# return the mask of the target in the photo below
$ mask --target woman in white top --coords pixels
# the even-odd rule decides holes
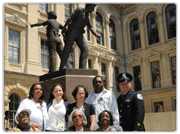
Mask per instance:
[[[48,108],[49,121],[47,125],[46,131],[64,131],[66,128],[65,116],[66,112],[66,106],[65,108],[63,97],[64,99],[64,90],[62,86],[63,85],[58,84],[54,86],[51,90],[51,92],[50,97],[48,101],[50,102],[48,104],[47,102]]]
[[[17,118],[17,113],[20,113],[17,111],[22,111],[20,110],[24,108],[26,109],[30,109],[31,111],[30,119],[30,123],[28,124],[30,124],[42,131],[45,131],[46,125],[49,119],[47,112],[47,110],[46,103],[43,101],[44,97],[44,92],[40,83],[36,83],[32,85],[29,92],[29,97],[21,101],[21,102],[18,108],[16,113],[15,118],[16,123],[17,123],[16,116]]]

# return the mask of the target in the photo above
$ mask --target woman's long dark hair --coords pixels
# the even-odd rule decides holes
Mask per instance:
[[[105,110],[101,112],[98,117],[98,122],[97,123],[99,126],[100,128],[102,126],[101,121],[101,115],[103,112],[107,112],[110,116],[110,125],[111,127],[114,123],[113,122],[114,120],[111,112],[107,110]]]
[[[52,92],[53,92],[53,91],[56,86],[60,86],[62,88],[63,92],[62,100],[63,99],[64,100],[65,99],[65,95],[64,88],[61,84],[55,84],[52,88],[50,94],[47,104],[47,106],[50,102],[52,105],[52,102],[55,97]]]
[[[34,83],[31,87],[29,93],[29,97],[27,98],[32,99],[33,97],[33,93],[35,85],[40,85],[41,87],[43,86],[39,83]],[[44,99],[44,90],[42,88],[43,93],[41,97],[40,98],[41,103]]]

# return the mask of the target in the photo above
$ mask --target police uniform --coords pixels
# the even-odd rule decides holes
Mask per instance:
[[[145,128],[143,123],[145,112],[144,107],[144,103],[143,98],[141,94],[133,91],[130,89],[125,95],[121,94],[117,99],[119,114],[120,126],[122,126],[124,132],[125,131],[134,131],[132,130],[141,131],[145,131]],[[118,75],[117,79],[119,83],[122,82],[126,81],[129,82],[133,79],[131,75],[127,73],[122,73]]]

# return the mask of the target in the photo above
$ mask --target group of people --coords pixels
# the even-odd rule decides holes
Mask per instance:
[[[122,92],[122,93],[117,99],[114,93],[104,88],[104,84],[103,80],[101,76],[96,76],[93,80],[93,84],[94,90],[88,95],[86,88],[82,85],[77,85],[72,93],[72,95],[77,102],[70,104],[66,101],[64,101],[64,87],[60,84],[55,85],[51,90],[49,99],[45,103],[44,98],[44,92],[45,92],[42,88],[41,84],[37,83],[33,84],[31,88],[30,87],[29,97],[21,101],[16,113],[15,118],[17,125],[16,127],[9,130],[10,131],[102,131],[106,132],[113,131],[146,131],[143,123],[145,111],[144,110],[144,103],[142,95],[138,93],[131,90],[131,86],[132,76],[128,73],[122,73],[118,75],[117,80],[119,82],[119,86]]]

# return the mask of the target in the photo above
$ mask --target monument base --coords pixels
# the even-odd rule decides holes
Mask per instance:
[[[52,87],[57,84],[61,84],[64,87],[65,91],[64,91],[66,96],[69,103],[71,103],[75,102],[73,95],[72,97],[72,92],[77,85],[81,85],[85,86],[89,94],[93,90],[93,86],[92,81],[94,77],[98,74],[98,72],[97,70],[89,69],[64,69],[63,71],[59,72],[59,71],[51,73],[52,74],[46,74],[42,76],[41,75],[39,79],[43,89],[44,91],[45,99],[46,101],[49,97]]]

